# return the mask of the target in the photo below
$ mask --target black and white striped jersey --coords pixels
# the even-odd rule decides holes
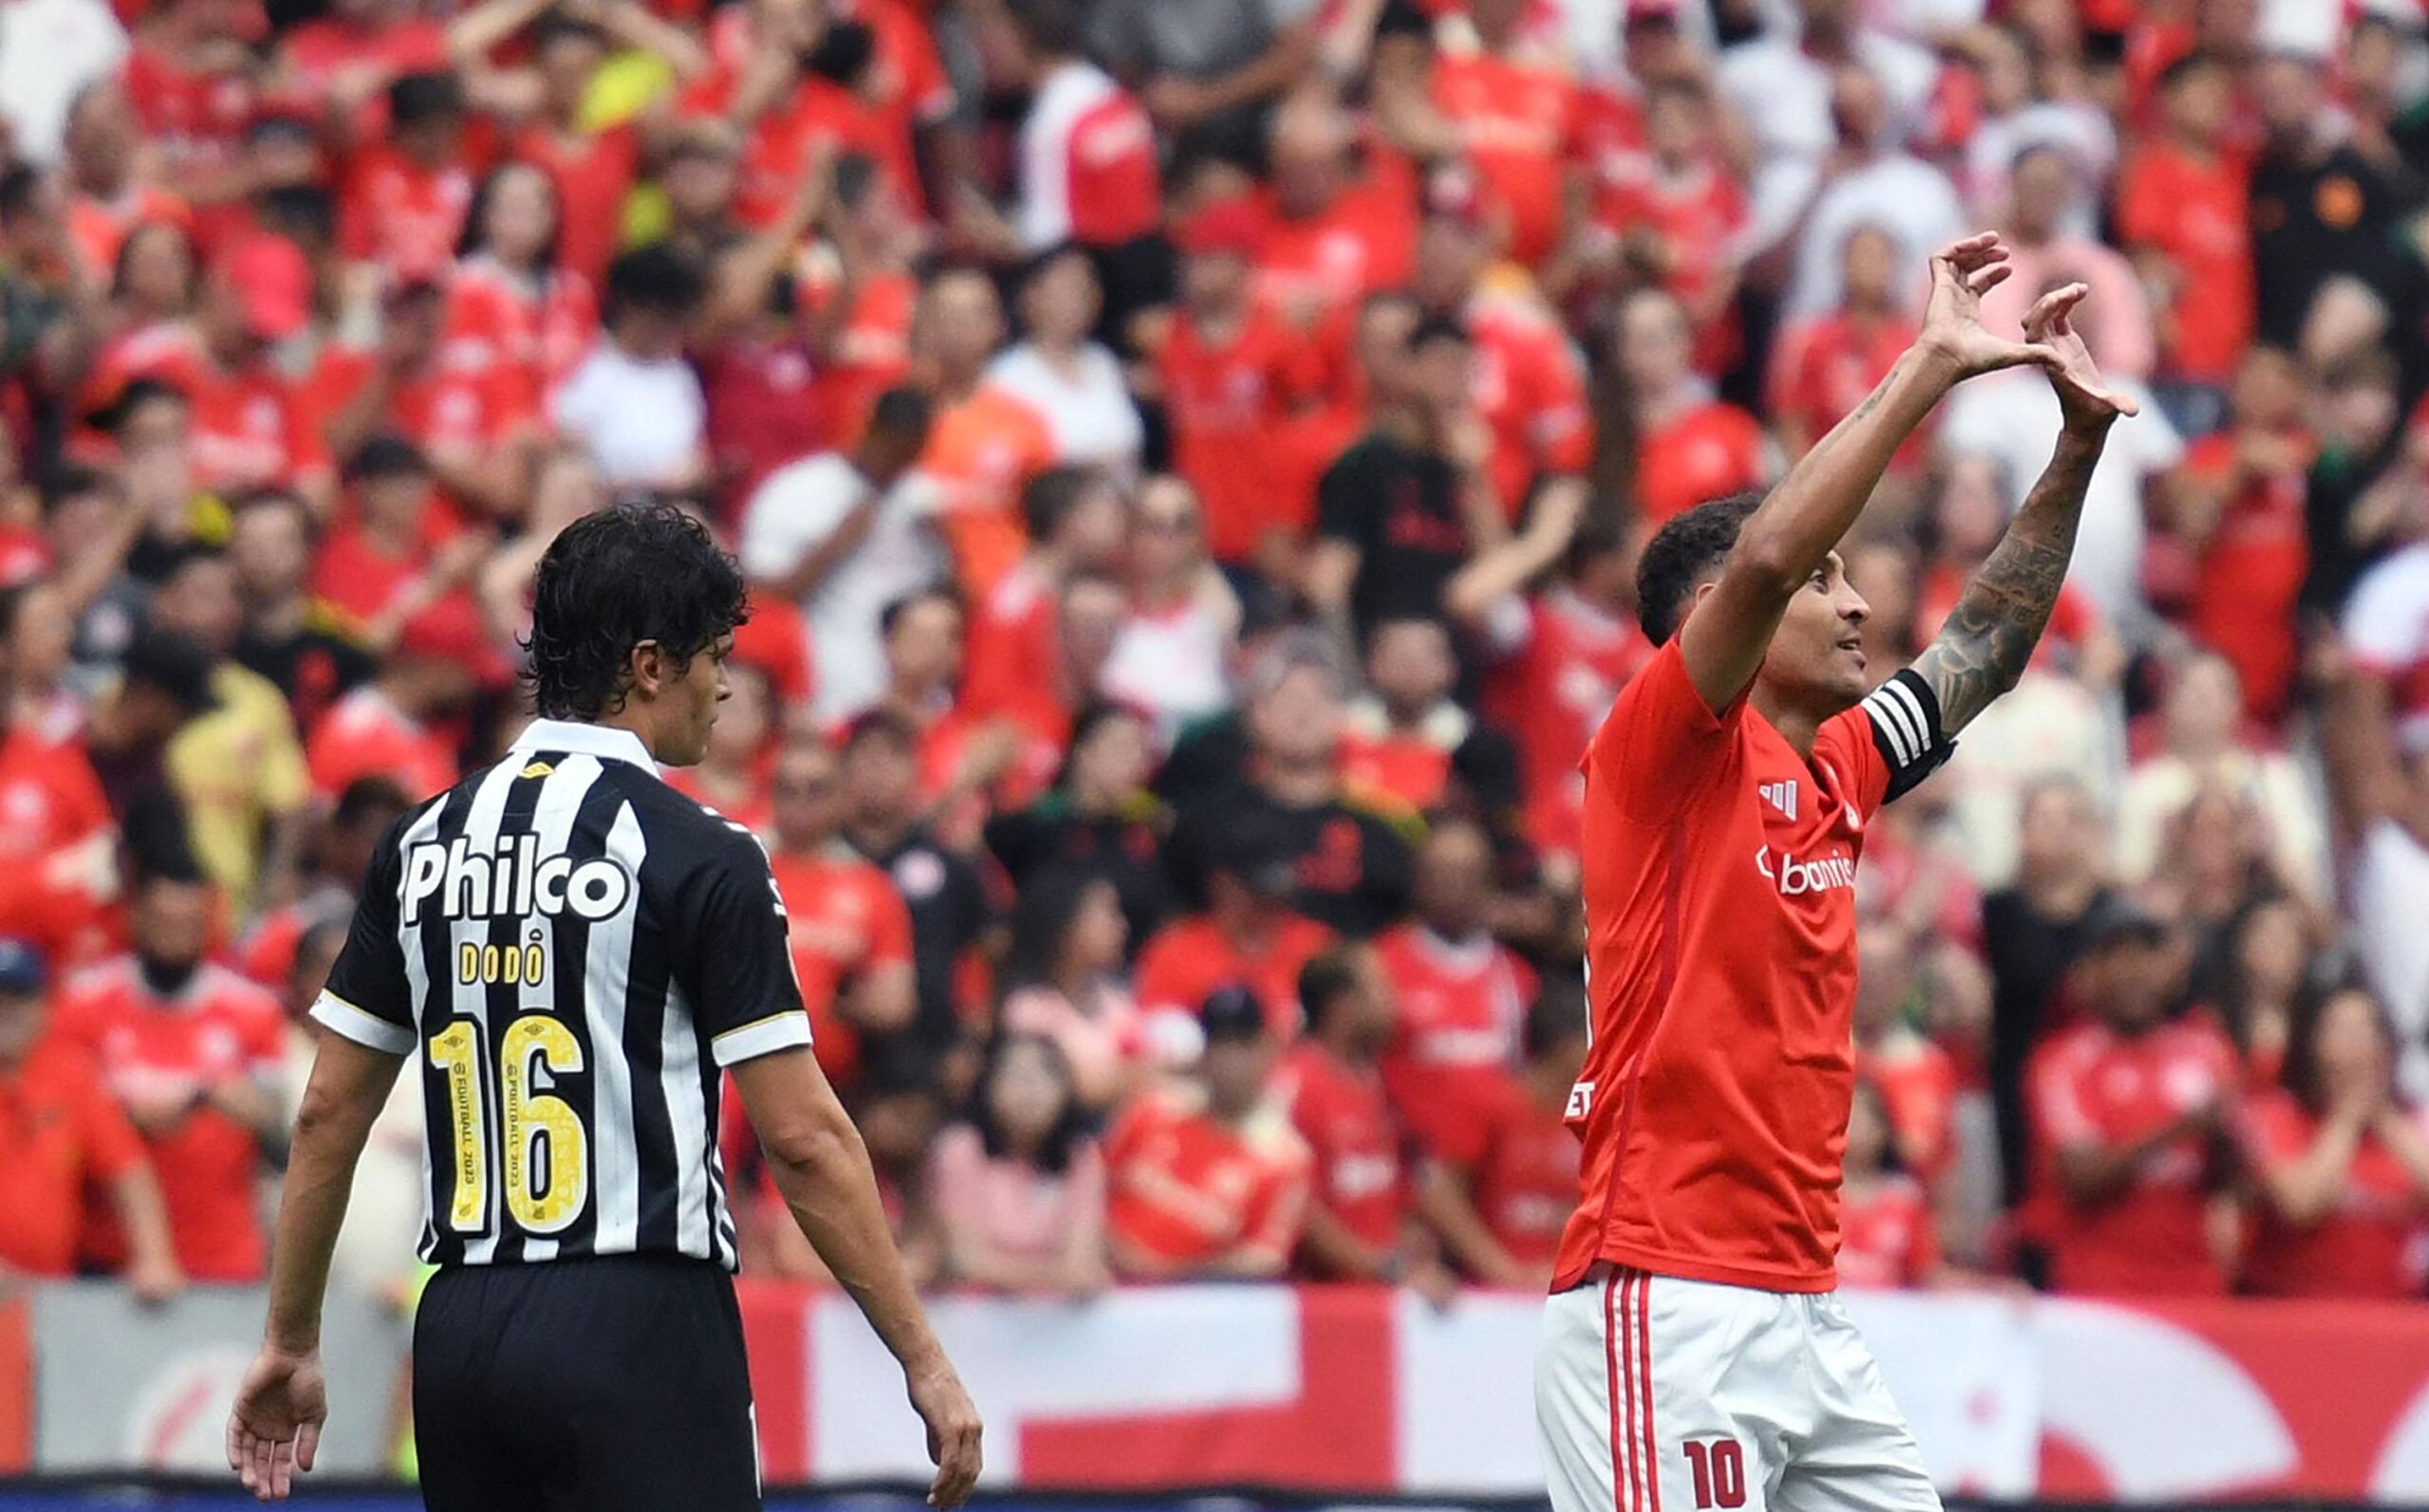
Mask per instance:
[[[664,784],[638,736],[611,728],[543,719],[529,727],[505,760],[403,817],[376,852],[347,940],[312,1014],[326,1028],[374,1049],[408,1057],[423,1089],[427,1211],[419,1253],[436,1263],[511,1263],[636,1252],[674,1253],[736,1266],[735,1235],[717,1148],[720,1068],[811,1041],[787,944],[788,923],[762,846],[751,833]]]

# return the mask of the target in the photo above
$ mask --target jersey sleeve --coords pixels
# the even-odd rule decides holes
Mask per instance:
[[[1623,691],[1594,736],[1582,765],[1588,775],[1589,798],[1597,788],[1615,797],[1623,818],[1656,823],[1675,813],[1716,774],[1747,705],[1744,693],[1717,713],[1709,707],[1687,670],[1675,634]]]
[[[755,839],[736,827],[702,859],[684,895],[677,938],[693,1014],[717,1065],[724,1066],[812,1042],[811,1029],[789,952],[788,915],[764,852]]]
[[[309,1015],[320,1025],[369,1049],[400,1056],[412,1051],[417,1037],[399,921],[401,871],[400,841],[412,813],[394,823],[374,852],[344,944]]]

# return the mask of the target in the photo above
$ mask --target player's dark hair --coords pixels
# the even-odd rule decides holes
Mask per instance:
[[[387,98],[393,129],[407,129],[462,116],[466,109],[462,86],[453,72],[433,71],[402,75],[389,85]]]
[[[1302,967],[1297,978],[1296,988],[1307,1030],[1311,1034],[1320,1033],[1335,1006],[1348,996],[1359,985],[1357,947],[1337,945],[1314,955]]]
[[[1012,1153],[992,1110],[990,1089],[999,1068],[1014,1049],[1032,1048],[1045,1057],[1062,1088],[1064,1099],[1060,1114],[1033,1156],[1036,1167],[1047,1174],[1062,1174],[1088,1137],[1088,1114],[1080,1101],[1068,1059],[1058,1042],[1039,1033],[999,1032],[990,1040],[979,1073],[973,1085],[969,1118],[990,1158],[1008,1159]]]
[[[610,325],[627,313],[652,314],[677,321],[689,319],[707,295],[706,278],[695,261],[665,244],[656,244],[618,255],[608,268],[603,315]]]
[[[879,618],[881,642],[889,641],[901,619],[919,604],[932,601],[943,603],[958,614],[964,613],[960,597],[947,586],[939,583],[915,589],[891,600],[881,608]]]
[[[1664,523],[1647,545],[1639,567],[1637,587],[1640,621],[1646,636],[1657,645],[1665,644],[1682,623],[1700,583],[1717,572],[1733,548],[1745,523],[1762,502],[1762,493],[1747,491],[1701,504]]]
[[[1531,1060],[1568,1041],[1587,1036],[1589,1008],[1582,979],[1566,972],[1548,977],[1523,1021],[1521,1042],[1523,1054]]]
[[[735,561],[720,549],[697,519],[670,504],[624,504],[583,517],[565,528],[544,553],[537,574],[527,674],[541,716],[594,721],[624,705],[632,653],[642,642],[653,642],[677,665],[684,665],[748,619],[745,583]]]
[[[1086,465],[1067,464],[1048,468],[1032,477],[1023,489],[1020,501],[1025,528],[1030,543],[1040,544],[1050,541],[1082,498],[1103,481],[1103,473]]]

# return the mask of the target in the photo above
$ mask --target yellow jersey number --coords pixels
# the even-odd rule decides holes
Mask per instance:
[[[544,1012],[513,1019],[501,1037],[496,1079],[504,1193],[508,1213],[524,1232],[546,1235],[562,1231],[579,1216],[588,1201],[589,1169],[586,1132],[571,1105],[544,1090],[555,1077],[582,1072],[586,1066],[579,1040],[562,1022]],[[429,1063],[447,1077],[452,1128],[454,1189],[447,1223],[456,1232],[478,1233],[489,1226],[489,1186],[493,1167],[480,1066],[480,1033],[473,1020],[458,1018],[429,1039],[425,1047]]]

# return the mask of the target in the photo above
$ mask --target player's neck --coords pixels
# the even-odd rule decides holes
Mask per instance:
[[[1786,702],[1758,681],[1751,694],[1752,708],[1772,727],[1801,758],[1810,760],[1824,717]]]
[[[646,711],[637,700],[628,698],[622,706],[590,723],[602,728],[624,730],[638,738],[654,762],[667,765],[661,756]]]

